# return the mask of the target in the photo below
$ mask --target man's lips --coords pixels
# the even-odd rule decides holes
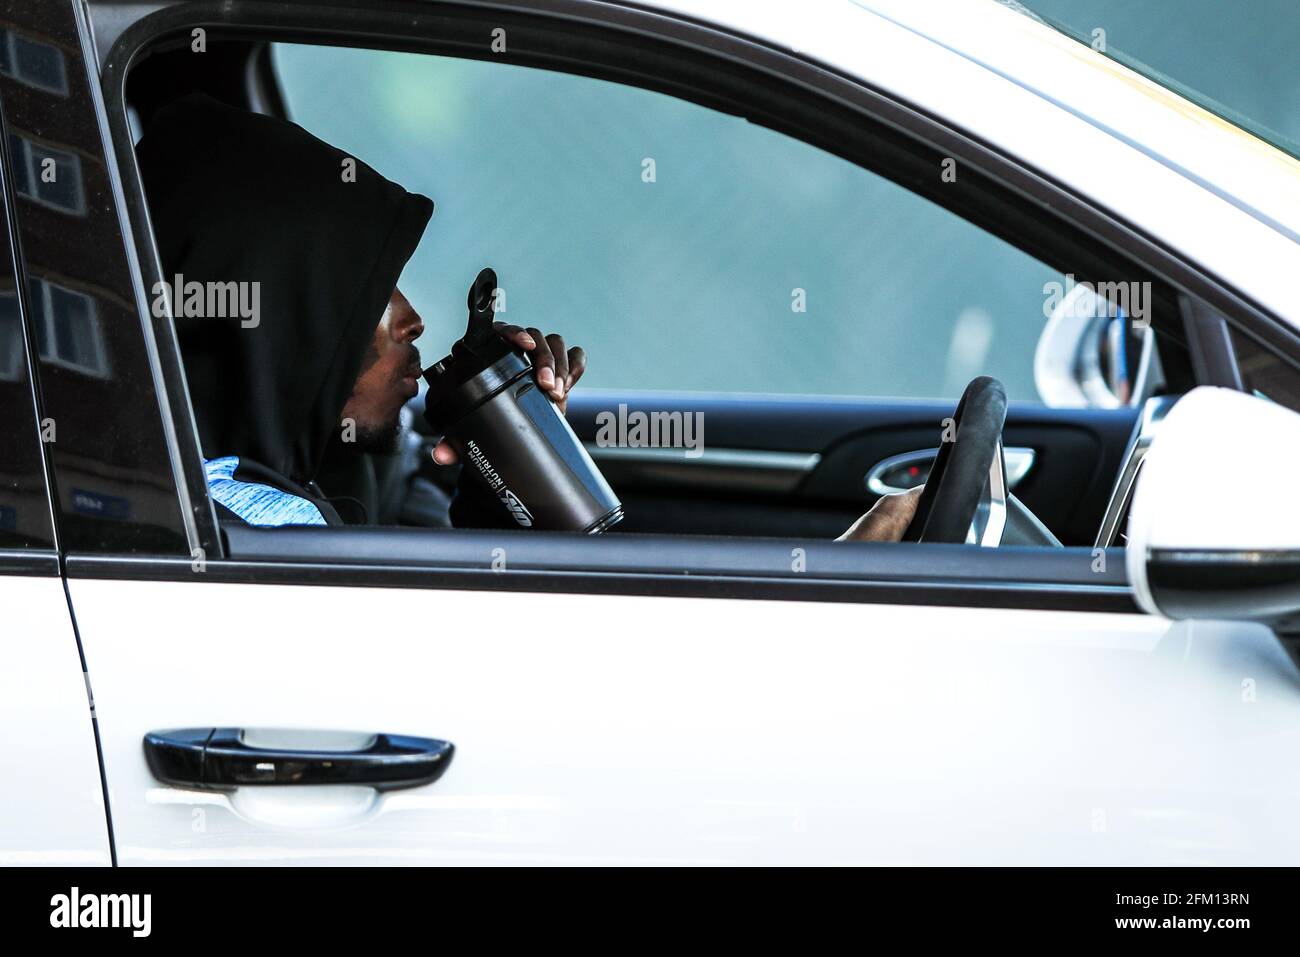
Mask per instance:
[[[418,394],[418,383],[421,372],[418,365],[407,370],[401,381],[404,390],[407,394],[407,398],[411,398]]]

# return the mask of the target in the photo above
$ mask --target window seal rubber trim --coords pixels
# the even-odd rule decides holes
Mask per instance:
[[[1129,587],[1122,585],[1095,585],[951,579],[874,581],[799,577],[767,577],[756,575],[707,575],[694,573],[565,571],[523,569],[498,571],[431,565],[425,567],[304,561],[210,560],[200,574],[184,559],[68,555],[66,562],[68,579],[342,587],[400,588],[665,597],[832,602],[1132,614],[1142,614]]]

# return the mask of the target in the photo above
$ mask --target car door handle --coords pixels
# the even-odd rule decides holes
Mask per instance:
[[[330,734],[284,733],[301,742],[307,738],[307,746],[278,746],[273,743],[248,743],[248,733],[238,728],[192,728],[147,733],[143,741],[146,760],[154,777],[165,784],[190,789],[231,790],[244,786],[353,785],[389,790],[433,783],[448,769],[455,747],[448,741],[377,733],[334,750],[319,746]]]
[[[892,456],[877,463],[866,475],[865,484],[869,491],[880,496],[904,491],[922,484],[927,480],[937,454],[937,449],[924,449]],[[1004,454],[1006,487],[1008,491],[1012,490],[1029,474],[1036,460],[1036,450],[1025,447],[1005,447]]]

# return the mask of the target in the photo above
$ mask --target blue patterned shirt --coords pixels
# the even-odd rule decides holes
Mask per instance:
[[[240,481],[233,477],[239,465],[238,456],[226,456],[205,461],[206,479],[213,499],[249,524],[257,526],[308,525],[324,525],[328,524],[318,507],[308,500],[269,485]]]

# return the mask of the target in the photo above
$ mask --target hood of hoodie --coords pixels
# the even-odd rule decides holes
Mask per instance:
[[[369,345],[404,266],[415,249],[434,208],[432,201],[392,183],[369,167],[291,123],[233,108],[198,93],[175,101],[157,113],[136,149],[166,283],[173,290],[173,313],[204,458],[237,455],[299,485],[312,481],[353,387]],[[207,290],[238,282],[247,309],[209,308],[223,299]],[[192,315],[194,291],[205,296],[200,316]]]

